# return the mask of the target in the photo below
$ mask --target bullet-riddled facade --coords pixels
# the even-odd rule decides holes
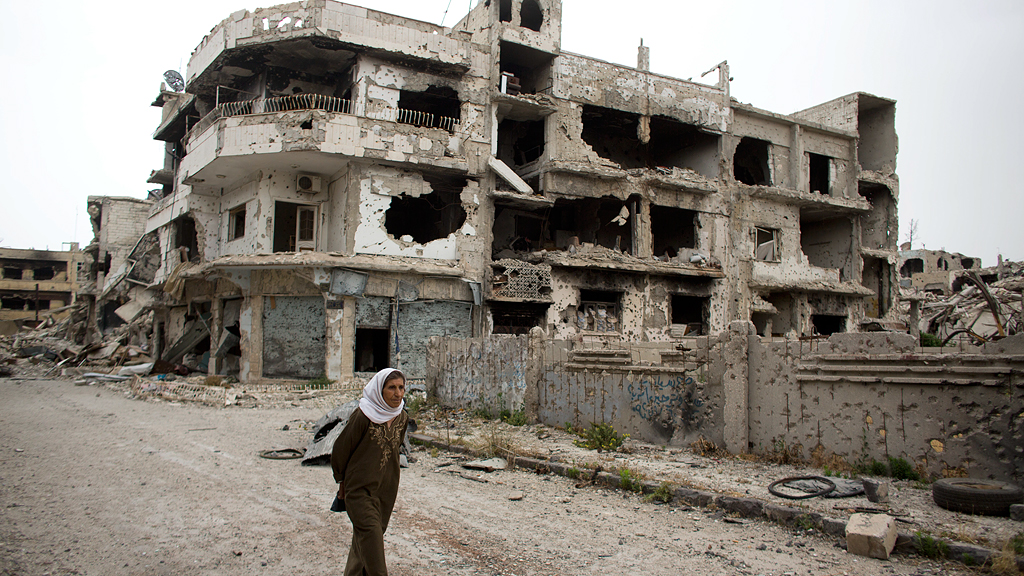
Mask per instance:
[[[447,28],[328,0],[312,0],[231,15],[213,29],[190,57],[183,91],[162,90],[156,102],[164,112],[155,137],[166,142],[165,164],[149,180],[164,187],[146,228],[159,241],[162,263],[154,281],[167,295],[155,306],[154,343],[167,361],[194,353],[209,372],[235,374],[249,383],[345,377],[396,365],[415,378],[424,376],[425,344],[431,335],[478,336],[544,328],[551,337],[595,341],[666,341],[723,330],[733,320],[750,319],[762,335],[799,336],[858,330],[862,322],[893,316],[895,291],[897,179],[893,100],[857,93],[790,116],[759,110],[730,98],[728,63],[716,65],[717,84],[706,85],[651,73],[643,46],[635,69],[561,51],[561,4],[555,0],[482,0],[457,26]]]

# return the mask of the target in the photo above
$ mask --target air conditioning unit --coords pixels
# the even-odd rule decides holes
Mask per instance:
[[[299,174],[296,178],[296,190],[299,192],[314,194],[321,192],[321,185],[322,181],[320,177],[311,175]]]

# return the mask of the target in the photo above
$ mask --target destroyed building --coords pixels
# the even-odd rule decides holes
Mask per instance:
[[[71,242],[67,251],[0,248],[0,321],[5,323],[4,333],[16,331],[19,326],[27,323],[33,326],[48,318],[60,320],[68,316],[79,289],[79,269],[83,260],[83,255],[77,243]]]
[[[214,27],[190,56],[182,92],[163,87],[155,103],[163,113],[154,138],[166,142],[164,165],[149,180],[163,186],[144,226],[159,258],[148,287],[164,290],[141,305],[154,310],[153,351],[171,363],[188,353],[208,359],[201,366],[251,383],[346,377],[395,365],[415,379],[425,376],[424,349],[430,335],[465,337],[526,332],[538,325],[554,338],[582,341],[661,342],[722,331],[734,320],[752,320],[761,335],[795,337],[858,331],[864,323],[895,315],[897,210],[895,101],[859,92],[788,116],[733,100],[728,63],[715,65],[713,86],[650,72],[648,48],[641,46],[636,69],[561,51],[561,3],[557,0],[484,0],[451,29],[330,0],[309,0],[253,11],[239,10]]]
[[[899,254],[899,263],[900,285],[905,288],[913,288],[946,297],[955,291],[954,284],[961,271],[968,270],[980,271],[982,267],[981,258],[966,257],[962,254],[943,251],[900,249]]]

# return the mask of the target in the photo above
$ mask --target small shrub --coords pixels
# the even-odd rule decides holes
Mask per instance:
[[[815,529],[815,524],[813,518],[808,514],[803,514],[797,517],[795,522],[798,527],[804,530],[811,530]]]
[[[568,469],[566,473],[570,479],[577,479],[581,476],[581,471],[574,466]]]
[[[895,458],[889,457],[889,472],[893,479],[900,480],[908,480],[919,481],[921,478],[919,473],[915,471],[909,462],[903,458]]]
[[[1020,555],[1024,555],[1024,531],[1021,531],[1009,540],[1009,546],[1016,554]]]
[[[619,449],[624,441],[629,435],[619,434],[611,425],[602,423],[600,424],[594,424],[589,428],[585,428],[580,431],[571,431],[582,438],[573,442],[577,447],[600,451],[615,451]]]
[[[942,339],[932,334],[922,332],[920,335],[920,347],[942,347]]]
[[[705,457],[722,457],[728,454],[726,451],[713,442],[701,436],[696,441],[691,444],[691,450],[697,455]]]
[[[934,539],[931,535],[919,530],[916,534],[915,544],[918,551],[922,556],[933,559],[944,558],[948,556],[949,552],[949,547],[947,543],[941,540]]]
[[[624,489],[638,493],[642,492],[642,483],[638,475],[634,473],[629,469],[624,467],[619,471],[620,479],[620,486]]]
[[[976,562],[973,556],[967,553],[962,553],[962,563],[967,566],[975,566]]]
[[[428,402],[425,396],[417,395],[407,400],[406,405],[406,409],[408,410],[410,417],[415,418],[421,411],[427,407]]]
[[[485,420],[490,420],[495,419],[490,409],[486,407],[481,407],[477,408],[473,411],[473,417]]]
[[[500,417],[501,421],[513,426],[524,426],[527,422],[526,416],[524,410],[518,410],[514,411],[506,410],[501,410]]]
[[[889,476],[889,470],[885,463],[877,461],[872,459],[869,465],[868,470],[869,473],[876,476]]]
[[[430,456],[433,458],[437,458],[439,455],[439,449],[436,447],[432,447],[430,451]]]
[[[673,496],[671,483],[667,482],[662,482],[660,486],[652,493],[645,497],[645,500],[649,502],[659,502],[663,504],[667,504],[671,502]]]
[[[220,376],[214,375],[210,375],[205,378],[204,383],[207,386],[215,387],[218,386],[222,386],[223,380]]]

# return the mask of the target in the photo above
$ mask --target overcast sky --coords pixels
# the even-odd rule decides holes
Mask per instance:
[[[944,249],[982,258],[986,266],[995,264],[997,252],[1012,260],[1024,260],[1024,198],[1020,168],[1024,166],[1024,74],[1024,3],[1018,0],[938,1],[859,0],[851,2],[736,0],[698,1],[638,0],[563,0],[562,49],[634,67],[640,38],[651,48],[651,71],[694,80],[723,59],[730,63],[734,99],[785,115],[858,90],[897,100],[900,242],[905,240],[910,219],[919,220],[917,248]],[[151,139],[161,113],[151,105],[166,69],[183,70],[192,51],[215,25],[238,9],[273,5],[249,0],[103,1],[57,0],[16,10],[14,0],[0,0],[10,18],[2,36],[0,119],[2,123],[0,246],[59,250],[64,242],[88,243],[93,236],[85,209],[87,195],[146,197],[150,171],[162,167],[162,144]],[[454,24],[467,12],[471,0],[365,0],[351,3],[435,23]],[[713,84],[716,73],[703,79]]]

